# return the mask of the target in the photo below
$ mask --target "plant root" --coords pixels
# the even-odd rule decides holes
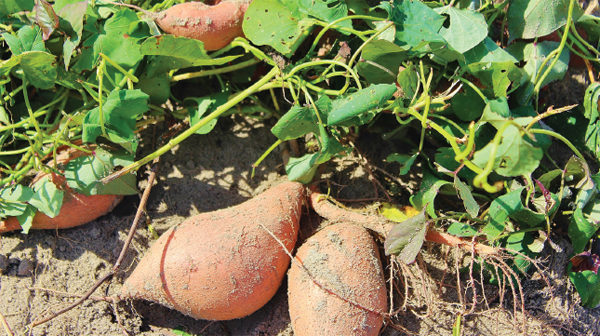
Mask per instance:
[[[328,196],[322,194],[313,187],[310,192],[309,201],[310,206],[321,216],[333,222],[349,222],[361,225],[375,232],[385,238],[391,229],[396,223],[389,220],[381,216],[365,215],[338,208],[326,200]],[[425,239],[428,241],[450,246],[456,246],[466,251],[474,250],[478,255],[500,255],[500,249],[466,239],[461,238],[430,228],[427,233]]]

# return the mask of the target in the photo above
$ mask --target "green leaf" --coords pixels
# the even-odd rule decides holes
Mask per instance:
[[[508,10],[508,26],[510,38],[509,43],[518,38],[529,39],[547,35],[562,27],[566,24],[568,16],[568,9],[570,0],[522,0],[518,1],[512,1]],[[573,20],[576,21],[584,13],[576,2],[573,14]]]
[[[534,253],[541,253],[543,249],[548,237],[546,232],[541,230],[538,230],[538,232],[539,236],[530,244],[526,246]]]
[[[32,11],[35,4],[34,0],[0,0],[0,17],[5,17],[18,12],[25,11]]]
[[[584,190],[595,189],[595,184],[591,174],[590,173],[590,169],[586,162],[580,158],[576,156],[572,156],[567,163],[563,172],[563,178],[565,181],[565,185],[570,186],[576,189],[582,189]]]
[[[28,202],[37,208],[41,212],[47,215],[48,217],[53,218],[58,215],[62,206],[63,202],[64,191],[58,189],[48,176],[36,182],[34,186],[35,193]]]
[[[280,140],[285,141],[297,138],[309,133],[319,133],[318,119],[313,108],[310,106],[302,106],[298,104],[294,104],[290,110],[283,115],[272,129],[271,132]],[[326,96],[321,96],[315,103],[322,119],[328,114],[331,109],[331,100]]]
[[[464,54],[466,64],[479,63],[500,63],[507,62],[518,63],[517,59],[506,51],[498,46],[490,37],[486,37],[483,41],[473,48],[466,52]]]
[[[526,141],[521,134],[520,129],[512,125],[506,128],[502,135],[501,141],[495,152],[495,156],[491,158],[492,154],[493,142],[491,142],[479,151],[476,151],[473,157],[473,163],[482,168],[486,166],[489,160],[494,160],[493,166],[493,170],[497,173],[503,176],[510,177],[530,174],[538,167],[543,156],[543,149],[533,146],[530,142]]]
[[[290,181],[295,181],[300,182],[304,184],[310,183],[315,174],[318,167],[317,160],[320,153],[315,153],[311,154],[306,154],[299,158],[295,158],[291,157],[286,167],[286,172]]]
[[[43,0],[38,0],[34,7],[35,15],[35,21],[41,29],[43,34],[43,39],[44,41],[48,40],[53,31],[59,26],[59,20],[58,16],[55,12],[51,4]]]
[[[428,227],[427,218],[425,214],[425,208],[419,214],[393,226],[385,240],[384,247],[386,255],[396,254],[401,260],[407,264],[410,264],[414,262],[423,244]]]
[[[459,222],[454,222],[448,227],[447,232],[449,234],[459,237],[472,237],[478,235],[478,231],[471,225]]]
[[[55,56],[46,52],[38,51],[28,51],[19,55],[19,61],[26,78],[31,84],[40,89],[49,89],[53,87],[57,77],[57,65]]]
[[[437,42],[446,43],[445,39],[438,33],[443,25],[445,18],[420,1],[398,0],[391,2],[384,2],[379,6],[389,13],[389,20],[396,23],[396,44],[402,46],[407,45],[415,49],[420,49],[432,42]]]
[[[590,84],[586,91],[583,104],[584,106],[584,115],[589,121],[585,134],[585,146],[596,158],[600,158],[600,120],[599,118],[600,114],[598,108],[598,100],[600,97],[600,83],[597,82]]]
[[[31,227],[33,222],[33,218],[35,217],[37,211],[35,207],[31,205],[27,205],[23,213],[17,216],[17,220],[18,220],[22,228],[22,233],[23,233],[27,234]]]
[[[495,97],[501,98],[506,97],[509,86],[515,82],[519,84],[522,77],[522,71],[516,66],[512,60],[501,62],[495,62],[491,63],[487,62],[477,62],[468,64],[467,69],[472,75],[480,79],[481,82],[487,89],[483,91],[491,93]]]
[[[418,152],[411,155],[403,154],[396,154],[398,153],[390,154],[386,159],[386,161],[391,162],[396,162],[400,164],[400,168],[399,175],[403,175],[407,174],[410,170],[417,157],[419,153]]]
[[[93,69],[96,63],[98,54],[95,56],[93,46],[103,32],[102,26],[98,23],[96,18],[88,16],[84,23],[82,35],[85,37],[82,37],[83,41],[81,54],[77,57],[75,63],[70,69],[77,73],[82,73]]]
[[[122,8],[115,13],[108,19],[104,25],[104,30],[106,35],[113,36],[121,36],[126,34],[128,35],[131,24],[138,22],[140,20],[137,15],[136,12],[128,8]]]
[[[598,229],[599,218],[595,218],[596,223],[590,223],[585,217],[583,209],[577,207],[571,217],[568,230],[568,234],[570,238],[574,249],[574,253],[578,254],[584,251],[587,244]],[[597,212],[600,207],[600,200],[595,200],[591,205],[591,209],[596,212]]]
[[[129,37],[125,37],[122,35],[100,35],[94,44],[93,50],[95,59],[97,61],[100,53],[104,54],[116,63],[127,69],[134,67],[144,57],[140,52],[140,47],[137,43],[137,39]]]
[[[323,126],[319,125],[320,130],[320,134],[319,138],[321,142],[322,147],[319,153],[319,156],[316,162],[317,165],[324,163],[328,161],[333,157],[338,156],[340,153],[347,152],[349,149],[340,144],[338,140],[328,134]]]
[[[536,212],[524,206],[521,198],[525,187],[520,187],[512,191],[495,199],[491,204],[488,211],[489,217],[489,223],[483,228],[482,232],[487,236],[488,240],[493,240],[503,233],[506,226],[506,221],[510,218],[519,222],[524,228],[531,228],[539,226],[545,223],[545,214]]]
[[[190,117],[190,126],[193,126],[200,122],[204,116],[210,114],[220,106],[227,103],[230,92],[228,90],[200,98],[193,98],[189,97],[184,100],[184,104],[188,109]],[[214,128],[217,123],[217,118],[215,118],[195,132],[198,134],[207,134]]]
[[[419,80],[417,70],[414,64],[410,63],[405,69],[400,71],[397,78],[398,83],[404,93],[405,98],[412,98],[415,94],[418,88]]]
[[[303,13],[329,23],[345,17],[348,15],[348,7],[344,0],[298,0],[298,9]],[[339,26],[347,28],[352,28],[352,20],[345,20],[338,23]]]
[[[456,155],[453,149],[449,147],[441,147],[443,148],[438,148],[434,158],[436,164],[440,165],[444,169],[452,172],[459,168],[460,163],[455,160]],[[465,166],[464,165],[458,173],[458,176],[464,179],[468,180],[472,180],[476,175],[472,170]],[[461,148],[461,150],[464,150],[464,144]]]
[[[467,185],[459,179],[457,175],[455,175],[454,180],[454,186],[457,191],[459,196],[463,201],[463,203],[467,212],[471,217],[476,218],[479,212],[480,207],[473,197],[471,191]]]
[[[521,42],[514,43],[507,48],[507,51],[521,60],[527,61],[522,70],[524,75],[521,79],[520,88],[515,91],[516,98],[521,106],[526,104],[532,96],[535,85],[533,82],[536,77],[541,65],[545,59],[551,52],[559,47],[560,42],[544,41],[536,44],[532,43],[528,44]],[[556,65],[550,71],[539,87],[543,87],[554,81],[563,79],[567,71],[570,56],[568,48],[564,48],[560,55]]]
[[[340,125],[361,115],[367,114],[370,110],[382,107],[393,95],[396,92],[397,88],[395,84],[375,84],[354,93],[344,98],[342,102],[338,106],[333,108],[328,117],[327,122],[328,126],[336,125]]]
[[[104,124],[109,139],[116,143],[132,142],[135,138],[134,132],[136,128],[135,124],[137,117],[145,112],[149,109],[147,103],[148,95],[139,90],[115,90],[110,93],[103,105],[103,114],[104,120],[101,120],[100,111],[99,107],[94,108],[87,113],[84,119],[83,130],[83,138],[84,142],[95,142],[97,137],[103,134],[101,125]]]
[[[483,114],[481,121],[489,122],[492,125],[497,129],[501,128],[504,124],[511,116],[511,112],[509,108],[507,98],[505,97],[501,97],[496,99],[488,101],[484,109]]]
[[[450,6],[435,9],[438,14],[444,14],[449,15],[450,20],[450,24],[448,28],[442,27],[439,32],[441,36],[445,39],[452,48],[460,53],[464,53],[473,48],[485,39],[488,34],[488,27],[484,17],[481,13],[467,9],[460,9]]]
[[[506,240],[505,246],[508,252],[516,256],[520,256],[521,253],[532,258],[535,254],[529,248],[530,245],[534,244],[534,238],[530,232],[516,232],[509,235]],[[515,267],[517,268],[515,270],[523,274],[528,271],[532,264],[527,258],[520,257],[516,257],[512,259]]]
[[[433,218],[437,218],[434,205],[435,198],[439,193],[442,187],[451,185],[451,183],[439,178],[429,169],[424,167],[423,170],[423,179],[418,192],[410,197],[410,201],[413,206],[418,209],[422,209],[426,207],[426,211],[429,216]]]
[[[84,17],[88,7],[88,2],[86,0],[68,4],[64,4],[61,9],[57,9],[57,13],[60,17],[68,22],[76,35],[66,37],[63,47],[63,54],[65,69],[68,69],[73,52],[77,48],[81,41],[83,30]],[[56,2],[54,7],[57,8]]]
[[[587,42],[594,44],[597,44],[600,39],[600,22],[597,21],[595,15],[583,14],[576,23],[577,27],[581,27],[587,32],[588,36]]]
[[[69,161],[65,167],[64,173],[68,186],[77,192],[87,195],[100,195],[104,194],[121,195],[132,195],[137,193],[135,174],[130,173],[122,176],[104,185],[100,180],[118,170],[118,168],[128,166],[134,162],[134,154],[123,150],[110,152],[99,147],[95,151],[94,155],[80,157]]]
[[[361,55],[361,60],[358,64],[358,70],[361,75],[365,77],[370,84],[392,83],[396,82],[400,67],[407,58],[407,50],[385,40],[375,40],[365,46]]]
[[[12,54],[16,56],[28,51],[46,51],[43,38],[43,34],[38,26],[34,26],[32,27],[27,25],[23,26],[17,33],[17,37],[9,33],[4,33],[2,34],[12,53]]]
[[[254,0],[249,6],[246,12],[243,24],[243,30],[246,37],[256,45],[269,45],[279,52],[287,56],[291,56],[310,33],[314,23],[314,19],[311,19],[305,14],[300,11],[298,2],[295,0]]]
[[[32,189],[28,187],[18,184],[14,186],[0,189],[0,199],[3,201],[0,201],[0,218],[4,218],[10,216],[18,216],[22,214],[26,211],[27,206],[26,202],[30,200],[34,193]]]
[[[171,85],[169,73],[163,73],[153,78],[148,78],[146,71],[139,78],[139,82],[135,86],[136,89],[139,89],[150,97],[150,101],[151,103],[159,106],[165,103],[169,98],[171,94],[170,83]]]
[[[11,187],[7,187],[0,190],[0,198],[6,200],[17,202],[27,202],[32,197],[34,193],[32,189],[22,185],[18,184]]]
[[[581,298],[581,305],[586,308],[596,308],[600,306],[600,276],[594,272],[589,270],[581,272],[569,272],[569,278],[575,287]]]
[[[214,59],[207,54],[204,48],[204,43],[200,41],[183,37],[178,37],[170,35],[163,35],[156,37],[151,37],[147,39],[141,44],[140,51],[142,55],[156,56],[148,66],[147,77],[152,78],[160,74],[165,73],[171,70],[180,69],[197,66],[216,65],[222,65],[241,57],[236,55],[223,57]]]
[[[467,121],[471,121],[475,120],[481,116],[483,111],[486,106],[485,101],[481,98],[479,94],[469,86],[465,85],[463,88],[464,92],[460,92],[455,95],[451,100],[451,109],[460,120]]]

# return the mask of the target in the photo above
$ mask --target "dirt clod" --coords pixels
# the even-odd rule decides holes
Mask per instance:
[[[8,259],[2,254],[0,254],[0,273],[4,273],[7,270],[8,266]]]
[[[20,263],[17,270],[17,274],[18,276],[27,277],[32,275],[33,273],[34,267],[34,263],[29,259],[22,259]]]

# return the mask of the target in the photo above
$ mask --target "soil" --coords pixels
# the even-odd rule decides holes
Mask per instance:
[[[270,131],[271,123],[237,116],[222,118],[210,134],[193,136],[163,156],[157,184],[153,186],[147,209],[147,222],[140,225],[120,273],[94,293],[96,300],[90,300],[44,324],[27,331],[28,324],[73,302],[75,298],[66,294],[81,294],[112,267],[120,252],[139,201],[139,196],[128,196],[112,213],[86,225],[72,229],[33,231],[27,235],[14,232],[0,236],[0,311],[15,334],[48,335],[175,335],[179,329],[193,335],[215,336],[220,335],[293,335],[288,312],[286,280],[268,304],[248,317],[230,321],[214,322],[194,319],[156,304],[140,301],[127,301],[116,304],[98,300],[98,297],[114,297],[139,260],[155,240],[146,224],[150,224],[159,235],[189,216],[236,205],[287,179],[282,168],[282,148],[277,148],[256,170],[256,175],[251,179],[252,164],[276,141]],[[484,284],[475,273],[478,305],[472,314],[462,317],[463,335],[600,335],[600,309],[584,309],[579,306],[579,297],[566,278],[566,265],[572,249],[569,242],[560,236],[552,236],[556,249],[547,246],[543,253],[543,273],[534,269],[523,281],[526,314],[513,310],[514,300],[510,292],[501,293],[496,286]],[[463,273],[456,274],[456,264],[468,262],[468,258],[449,248],[426,244],[416,264],[404,268],[383,259],[387,275],[392,264],[403,275],[394,281],[394,319],[386,321],[382,335],[452,335],[452,328],[457,318],[469,311],[473,292],[468,289],[465,296],[459,296],[467,286],[469,277]],[[353,154],[326,167],[322,176],[328,177],[336,198],[368,201],[348,203],[356,207],[372,206],[374,199],[385,200],[383,190],[370,178],[373,173],[383,181],[387,177],[363,164],[365,159],[377,164],[390,153],[401,151],[401,145],[392,141],[382,142],[378,134],[364,134],[357,143],[362,155]],[[303,217],[299,245],[315,231],[329,224],[307,209]],[[394,202],[405,204],[411,185],[387,180],[386,188],[398,190],[392,196]],[[150,152],[152,132],[147,132],[142,143],[140,156]],[[139,190],[146,188],[145,175],[142,171],[139,177]],[[398,167],[380,166],[393,175]],[[457,291],[457,278],[460,278],[461,291]]]

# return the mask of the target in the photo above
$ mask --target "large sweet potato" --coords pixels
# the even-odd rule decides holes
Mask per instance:
[[[150,300],[177,310],[195,318],[213,320],[225,320],[243,317],[255,312],[270,300],[280,286],[289,265],[290,260],[284,249],[271,233],[289,250],[293,250],[297,237],[305,187],[298,183],[290,182],[279,185],[252,199],[235,207],[197,215],[166,231],[154,244],[124,284],[121,297]]]
[[[332,335],[357,336],[377,336],[383,324],[383,317],[387,308],[387,293],[377,246],[367,231],[361,226],[343,223],[325,228],[308,239],[298,250],[288,276],[289,311],[295,336],[328,336]]]

